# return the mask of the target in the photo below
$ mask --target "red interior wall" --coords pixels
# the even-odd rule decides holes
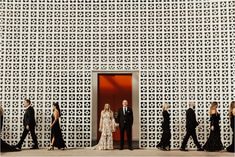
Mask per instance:
[[[122,100],[126,99],[127,100],[130,107],[131,107],[132,101],[132,75],[130,74],[99,74],[98,77],[98,115],[97,124],[99,124],[99,118],[100,120],[100,114],[104,107],[104,103],[109,103],[112,111],[117,113],[118,109],[122,107]],[[120,140],[120,136],[119,129],[113,134],[113,137],[115,141],[119,141]],[[98,136],[97,134],[98,139],[100,138],[100,134],[98,130],[99,129],[99,125],[98,126],[97,130],[98,132]]]

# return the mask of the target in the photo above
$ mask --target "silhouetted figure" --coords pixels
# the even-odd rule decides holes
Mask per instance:
[[[162,114],[163,116],[162,129],[163,131],[160,143],[157,145],[157,149],[158,148],[162,150],[170,150],[170,141],[171,137],[170,124],[170,115],[167,110],[168,110],[168,106],[169,108],[168,104],[164,104],[163,106],[163,110]]]
[[[189,108],[186,112],[186,134],[183,140],[180,150],[183,151],[189,151],[185,149],[186,147],[186,145],[191,135],[192,137],[194,142],[197,147],[198,152],[199,151],[200,151],[204,150],[202,149],[200,144],[197,139],[196,130],[196,128],[199,124],[196,119],[196,116],[194,111],[195,105],[194,101],[189,103]]]
[[[220,114],[217,111],[218,104],[217,102],[213,102],[211,105],[209,115],[210,113],[210,133],[209,137],[207,141],[203,147],[206,151],[218,151],[223,150],[223,145],[221,141],[220,130],[219,122],[220,118]]]
[[[234,135],[235,129],[235,124],[234,126],[235,122],[235,101],[232,101],[230,105],[229,115],[230,119],[230,125],[233,133],[232,138],[232,144],[225,149],[229,152],[235,152],[235,144],[234,146],[235,139]]]
[[[60,108],[58,103],[56,102],[57,103],[53,103],[53,111],[51,124],[50,128],[51,126],[51,145],[49,149],[47,150],[54,150],[54,147],[57,147],[59,149],[65,149],[66,147],[65,143],[62,136],[61,128],[59,122],[59,118],[61,115],[61,113]]]
[[[34,143],[32,147],[29,149],[38,149],[38,145],[37,138],[35,132],[36,123],[35,120],[35,113],[33,107],[31,105],[31,101],[29,99],[25,99],[24,102],[25,111],[23,121],[24,129],[23,133],[19,142],[16,146],[16,148],[21,149],[21,148],[26,137],[29,132],[30,132],[31,136],[32,136],[33,142]]]

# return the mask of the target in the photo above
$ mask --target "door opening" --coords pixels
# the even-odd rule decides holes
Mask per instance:
[[[92,74],[92,145],[93,146],[97,144],[100,138],[99,126],[100,114],[104,107],[105,103],[109,103],[113,112],[115,117],[117,116],[118,109],[122,107],[122,102],[125,98],[127,100],[129,105],[132,109],[134,118],[132,130],[132,134],[133,146],[135,148],[139,148],[139,129],[140,131],[139,122],[140,124],[139,113],[139,71],[93,71]],[[113,133],[114,144],[114,148],[119,148],[120,134],[119,128],[117,128],[116,132]],[[127,141],[124,145],[127,146]]]
[[[97,116],[98,114],[97,124],[99,124],[100,117],[100,114],[104,107],[105,102],[106,103],[110,104],[111,110],[113,111],[115,119],[117,116],[118,111],[122,106],[122,102],[124,99],[128,101],[129,106],[131,107],[132,101],[132,75],[130,74],[99,74],[98,77],[98,111]],[[113,140],[118,142],[120,139],[120,135],[119,128],[117,128],[117,129],[113,134]],[[97,127],[97,139],[99,139],[101,134],[98,130],[99,129],[99,125]]]

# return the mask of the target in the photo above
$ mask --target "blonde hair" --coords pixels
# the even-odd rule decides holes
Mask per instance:
[[[218,107],[218,102],[212,102],[210,108],[209,115],[212,115],[212,111],[215,110],[216,112],[217,115],[218,113],[216,109],[217,105]]]
[[[234,107],[235,109],[235,101],[232,101],[230,105],[229,112],[229,117],[232,117],[233,113],[232,114]]]
[[[110,106],[107,102],[104,106],[104,109],[102,111],[103,114],[105,111],[108,111],[112,119],[113,116],[113,113],[111,109],[110,110]],[[108,109],[105,108],[106,106],[107,105],[108,105]]]
[[[105,111],[103,112],[107,111],[106,106],[107,104],[108,108],[108,111],[111,112],[110,106],[107,102],[104,106],[104,109],[101,111]]]
[[[169,104],[168,103],[164,103],[162,106],[163,111],[168,109],[169,108]]]
[[[195,102],[193,101],[189,101],[189,107],[191,108],[195,106]]]

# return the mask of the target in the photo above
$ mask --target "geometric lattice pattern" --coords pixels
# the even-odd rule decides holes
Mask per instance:
[[[172,137],[172,148],[178,148],[182,142],[185,131],[185,114],[188,100],[195,100],[197,105],[196,112],[200,124],[197,130],[199,141],[204,144],[209,134],[209,118],[208,111],[210,103],[215,100],[219,102],[219,111],[221,115],[221,133],[222,141],[226,147],[231,141],[231,133],[229,125],[228,112],[229,103],[235,99],[235,44],[234,39],[235,1],[231,0],[148,0],[65,0],[2,0],[0,5],[1,17],[0,90],[0,101],[2,101],[5,112],[3,139],[12,144],[16,144],[23,130],[22,122],[24,110],[22,104],[25,97],[30,98],[36,111],[37,127],[36,131],[40,147],[49,147],[52,101],[58,101],[62,111],[61,125],[64,138],[68,147],[91,147],[92,134],[91,115],[92,106],[91,87],[92,70],[140,70],[140,96],[139,100],[140,116],[140,147],[148,147],[155,148],[160,139],[161,131],[161,104],[166,101],[170,106]],[[31,138],[27,138],[24,147],[29,147]],[[194,147],[191,140],[188,147]]]

